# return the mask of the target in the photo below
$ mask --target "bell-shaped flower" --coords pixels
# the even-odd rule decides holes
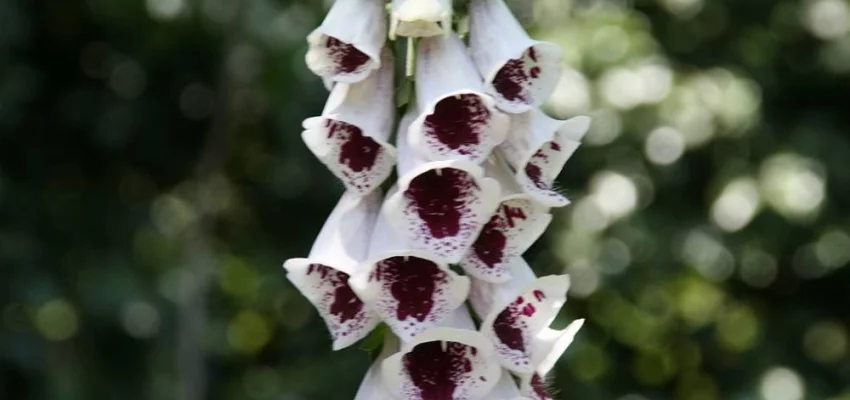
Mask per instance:
[[[487,397],[488,399],[497,400],[531,400],[531,398],[523,395],[512,377],[508,372],[504,372],[500,380]]]
[[[380,322],[379,317],[369,309],[355,294],[348,283],[350,276],[356,274],[361,262],[365,259],[368,249],[368,238],[372,231],[380,208],[381,196],[377,194],[361,197],[347,191],[329,216],[315,242],[308,258],[294,258],[286,261],[283,266],[287,271],[287,277],[293,284],[315,307],[325,322],[333,338],[333,349],[337,350],[347,347],[364,337]]]
[[[527,113],[516,115],[512,118],[511,128],[512,134],[500,147],[501,151],[508,163],[515,171],[516,180],[525,191],[543,204],[550,207],[560,207],[569,204],[569,200],[563,195],[553,188],[554,183],[567,161],[580,146],[580,141],[590,128],[590,117],[580,116],[565,120],[553,119],[539,110],[533,110]]]
[[[400,352],[388,358],[383,365],[384,383],[397,398],[408,400],[475,400],[485,398],[500,378],[502,370],[498,362],[493,359],[493,348],[490,342],[482,335],[474,330],[474,325],[465,307],[460,307],[455,313],[448,327],[433,328],[421,334],[405,344]]]
[[[477,279],[494,283],[505,282],[511,278],[509,271],[512,264],[541,236],[552,219],[547,207],[543,206],[519,187],[507,166],[500,160],[494,157],[484,163],[485,175],[499,182],[501,189],[500,203],[495,213],[485,226],[460,264],[467,274]]]
[[[399,235],[414,249],[428,252],[446,263],[457,263],[468,250],[494,212],[499,202],[499,185],[495,180],[485,177],[482,168],[472,163],[457,160],[427,162],[417,157],[404,135],[399,134],[397,143],[399,155],[398,171],[399,179],[399,190],[388,197],[385,209],[389,221],[393,223]],[[413,117],[413,112],[409,112],[401,121],[399,132],[405,132]]]
[[[393,0],[390,12],[390,24],[389,37],[395,41],[396,36],[411,37],[426,37],[442,35],[447,35],[451,32],[453,11],[453,0]]]
[[[469,37],[471,57],[484,80],[486,91],[492,95],[501,109],[510,113],[522,113],[542,104],[551,94],[560,78],[562,55],[561,47],[553,43],[532,40],[502,0],[471,0],[470,5],[470,28]]]
[[[462,307],[467,297],[469,289],[469,279],[459,275],[450,269],[447,264],[433,258],[427,252],[410,250],[387,220],[385,213],[381,212],[372,235],[368,260],[363,263],[359,273],[350,279],[350,284],[360,298],[403,340],[407,341],[426,330],[443,322],[453,314],[458,307]]]
[[[394,121],[393,86],[394,68],[390,52],[385,50],[382,67],[363,81],[351,84],[337,84],[333,87],[321,117],[308,118],[303,124],[305,130],[302,134],[302,138],[314,155],[338,178],[343,182],[347,190],[361,194],[368,194],[381,184],[392,172],[396,159],[395,148],[386,141],[391,134]]]
[[[354,400],[371,400],[392,399],[392,395],[383,381],[382,365],[386,359],[397,352],[399,348],[399,343],[398,338],[391,334],[385,334],[384,341],[382,349],[378,356],[373,362],[366,374],[355,396]]]
[[[494,99],[485,93],[480,77],[468,57],[465,46],[455,34],[447,36],[422,39],[418,45],[416,63],[416,100],[423,112],[413,122],[409,131],[411,145],[424,158],[430,160],[459,160],[479,164],[489,156],[495,147],[505,140],[510,119],[497,109]]]
[[[518,258],[511,268],[512,280],[502,284],[496,284],[480,281],[473,281],[469,299],[475,310],[483,319],[480,330],[487,337],[493,341],[497,357],[505,368],[517,373],[524,374],[551,367],[571,343],[583,323],[583,319],[576,321],[563,330],[552,330],[549,326],[565,303],[570,281],[568,275],[553,275],[537,278],[524,259]]]
[[[309,47],[306,57],[306,63],[309,69],[318,76],[339,82],[350,83],[361,81],[382,65],[381,52],[387,37],[387,26],[385,14],[385,3],[381,0],[336,0],[321,25],[307,36]]]

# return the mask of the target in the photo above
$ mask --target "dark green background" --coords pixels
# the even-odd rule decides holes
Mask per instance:
[[[208,399],[351,399],[370,359],[356,347],[332,353],[327,332],[311,306],[286,281],[280,264],[289,257],[304,256],[342,188],[300,143],[300,122],[320,112],[327,92],[303,64],[306,34],[322,20],[323,2],[302,0],[1,0],[0,6],[0,399],[170,399],[179,397],[178,346],[188,346],[204,352]],[[584,330],[558,366],[552,385],[563,399],[759,399],[783,383],[805,388],[805,399],[850,399],[848,344],[850,192],[850,35],[838,1],[752,0],[564,2],[540,0],[516,8],[535,35],[556,41],[567,49],[566,64],[586,77],[588,101],[567,107],[555,101],[549,107],[562,117],[586,111],[597,117],[587,145],[570,161],[560,183],[576,204],[558,211],[548,234],[527,254],[538,273],[572,272],[576,290],[557,326],[574,317],[588,318]],[[672,85],[668,96],[641,104],[617,107],[616,97],[602,93],[607,73],[649,62],[663,64]],[[760,191],[761,209],[744,228],[731,233],[717,227],[710,209],[728,181],[747,176]],[[711,135],[670,165],[655,165],[644,155],[646,137],[657,127],[670,125],[688,139],[710,126]],[[581,227],[601,221],[593,190],[614,172],[637,190],[636,209],[588,231]],[[200,283],[207,302],[178,307]],[[771,165],[779,165],[779,190],[770,185]],[[614,80],[614,94],[629,95],[629,88]],[[567,85],[555,99],[576,98]],[[702,117],[681,122],[688,111]]]

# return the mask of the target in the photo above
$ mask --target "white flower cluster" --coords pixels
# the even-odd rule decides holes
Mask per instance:
[[[568,205],[569,201],[553,187],[554,181],[590,126],[587,116],[563,121],[550,118],[537,108],[551,93],[560,75],[561,51],[555,44],[531,40],[502,0],[470,0],[468,9],[469,27],[467,43],[454,33],[452,0],[393,0],[388,8],[382,0],[336,0],[322,25],[308,36],[307,66],[326,81],[331,93],[321,116],[305,120],[303,138],[308,147],[346,187],[346,191],[323,227],[308,258],[286,260],[287,277],[316,307],[332,334],[334,350],[344,348],[367,336],[381,321],[389,327],[382,352],[369,371],[355,398],[359,400],[385,399],[460,400],[487,399],[503,400],[551,398],[542,380],[579,331],[581,319],[561,331],[548,328],[566,300],[570,277],[563,275],[536,277],[522,255],[551,222],[550,208]],[[395,61],[385,41],[399,37],[415,38],[416,46],[408,46],[408,65],[415,79],[415,93],[399,123],[394,145],[391,140],[395,120]],[[380,187],[396,168],[398,181],[384,194]],[[482,322],[477,329],[465,304],[467,300]],[[458,264],[466,276],[449,268]]]

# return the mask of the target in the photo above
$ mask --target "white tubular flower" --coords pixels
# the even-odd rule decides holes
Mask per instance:
[[[484,163],[485,174],[499,182],[501,189],[500,203],[495,213],[485,226],[460,264],[468,275],[480,280],[496,283],[505,282],[511,278],[509,271],[510,266],[541,236],[552,219],[547,207],[542,206],[530,195],[523,193],[508,169],[502,162],[492,159]]]
[[[571,343],[583,323],[583,319],[576,321],[562,331],[553,330],[548,327],[566,301],[566,296],[570,281],[568,275],[553,275],[537,278],[524,259],[520,258],[512,265],[511,272],[513,279],[503,284],[495,284],[474,280],[469,299],[478,315],[485,316],[481,325],[481,332],[494,343],[497,357],[504,367],[519,374],[527,374],[542,370],[548,371]]]
[[[392,399],[391,394],[383,382],[382,365],[387,358],[398,351],[399,345],[398,340],[394,335],[386,334],[381,352],[375,360],[365,376],[355,396],[354,400],[367,400]]]
[[[523,396],[510,374],[505,372],[503,373],[501,378],[490,394],[487,395],[488,399],[497,400],[530,400],[531,398]]]
[[[453,34],[445,37],[427,38],[419,41],[416,64],[416,99],[423,112],[412,124],[409,131],[411,145],[424,158],[430,160],[459,160],[479,164],[490,155],[494,148],[505,140],[508,126],[508,117],[499,111],[492,97],[484,93],[481,79],[468,57],[465,47],[458,37]]]
[[[403,340],[408,341],[425,330],[444,322],[458,307],[462,307],[467,297],[470,283],[468,278],[460,276],[448,268],[447,264],[435,260],[426,252],[410,250],[404,244],[397,233],[390,225],[382,211],[378,219],[372,236],[368,261],[363,263],[359,273],[350,279],[350,284],[360,298]]]
[[[446,263],[457,263],[468,250],[497,207],[499,200],[499,185],[495,180],[484,177],[483,171],[478,165],[461,161],[449,161],[427,162],[416,157],[403,134],[399,134],[397,143],[399,154],[398,172],[399,176],[399,190],[388,198],[384,213],[411,248],[428,252]],[[405,132],[414,114],[410,111],[401,121],[399,132]]]
[[[391,20],[389,34],[390,39],[395,40],[396,36],[413,37],[426,37],[442,35],[447,35],[451,32],[453,9],[452,0],[393,0],[390,15]]]
[[[384,181],[391,173],[396,161],[395,148],[387,142],[392,130],[394,119],[393,90],[394,67],[390,53],[385,50],[383,67],[363,81],[352,84],[336,84],[332,90],[321,117],[310,118],[304,121],[302,138],[314,155],[345,185],[346,189],[362,195],[370,193]]]
[[[378,316],[369,310],[350,288],[348,281],[350,276],[357,273],[357,269],[366,256],[369,238],[379,211],[381,197],[377,194],[362,197],[346,192],[328,218],[317,238],[308,258],[294,258],[286,261],[283,266],[287,271],[287,277],[293,284],[315,307],[325,322],[333,338],[333,349],[338,350],[346,347],[365,337],[379,322]]]
[[[470,54],[479,72],[484,78],[486,91],[494,96],[500,108],[508,113],[522,113],[542,104],[551,94],[559,80],[561,71],[562,49],[554,43],[536,41],[529,38],[525,31],[502,0],[472,0],[470,4]]]
[[[388,358],[382,365],[385,384],[397,398],[408,400],[475,400],[484,398],[499,380],[502,370],[498,363],[493,359],[493,347],[483,335],[473,330],[474,326],[467,310],[463,307],[458,309],[452,322],[463,329],[445,327],[433,328],[421,334],[406,344],[400,352]]]
[[[554,182],[568,160],[580,145],[580,141],[590,128],[590,117],[581,116],[566,120],[553,119],[539,110],[533,110],[527,113],[515,115],[511,124],[512,134],[500,147],[506,159],[515,172],[517,181],[523,189],[542,204],[551,207],[560,207],[570,204],[565,196],[553,189]]]
[[[354,83],[364,79],[381,65],[381,50],[386,42],[387,27],[383,0],[336,0],[322,24],[307,36],[309,47],[306,57],[306,62],[309,69],[318,76],[345,83]]]

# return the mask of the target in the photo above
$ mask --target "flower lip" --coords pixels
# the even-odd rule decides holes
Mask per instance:
[[[377,215],[381,197],[377,194],[364,197],[358,197],[351,193],[345,193],[326,221],[315,242],[308,258],[294,258],[286,261],[283,266],[287,271],[287,277],[293,284],[316,308],[325,322],[334,340],[333,347],[336,350],[349,346],[367,335],[379,322],[378,317],[357,297],[348,283],[349,277],[357,272],[358,265],[365,258],[368,244],[363,235],[370,235]]]
[[[494,284],[478,281],[474,281],[469,300],[478,314],[484,316],[480,331],[493,342],[497,357],[504,367],[519,374],[526,374],[538,371],[547,372],[571,343],[581,324],[573,325],[562,331],[553,330],[548,327],[566,301],[566,294],[569,287],[569,277],[565,275],[554,275],[535,278],[528,264],[520,258],[511,268],[513,280],[503,284]]]
[[[412,122],[407,133],[411,145],[422,158],[429,160],[459,160],[479,164],[487,158],[495,147],[505,140],[509,119],[498,110],[494,99],[485,93],[480,77],[468,57],[464,45],[456,35],[423,39],[418,46],[416,76],[417,85],[416,100],[423,112]]]
[[[349,281],[355,291],[385,322],[402,339],[409,340],[426,330],[445,321],[457,308],[462,306],[468,294],[469,288],[469,279],[456,274],[446,264],[433,259],[428,253],[414,250],[404,250],[405,246],[383,215],[379,217],[371,242],[370,258],[361,265],[361,272]]]
[[[307,37],[309,47],[306,57],[307,67],[318,76],[345,83],[353,83],[365,79],[371,72],[381,66],[381,51],[386,40],[386,21],[382,2],[371,0],[337,0],[331,8],[322,24]],[[350,18],[356,14],[359,18]]]
[[[511,279],[510,267],[543,233],[552,219],[547,207],[541,205],[532,196],[525,194],[516,182],[507,166],[496,160],[492,159],[484,163],[485,175],[499,182],[501,189],[500,203],[496,211],[485,226],[460,264],[469,275],[477,279],[495,283],[504,282]]]
[[[383,53],[383,63],[380,69],[361,82],[350,84],[339,83],[334,86],[327,101],[321,117],[309,118],[303,124],[305,130],[302,134],[302,138],[308,147],[335,176],[340,179],[348,190],[361,194],[372,193],[391,173],[396,161],[396,149],[387,142],[391,133],[393,121],[393,81],[394,75],[392,57],[386,49]]]
[[[393,0],[390,13],[391,22],[389,34],[390,39],[395,40],[396,36],[411,37],[428,37],[448,34],[451,29],[452,13],[453,9],[452,0]]]
[[[404,346],[403,350],[387,359],[383,365],[384,381],[399,398],[428,400],[443,399],[472,400],[483,399],[498,381],[502,372],[498,364],[491,361],[492,347],[488,341],[478,333],[472,330],[439,327],[426,331]]]
[[[568,160],[580,145],[580,140],[589,128],[590,121],[589,117],[581,116],[563,121],[550,118],[537,109],[524,114],[516,115],[513,119],[511,128],[514,134],[500,147],[508,163],[516,172],[516,178],[521,187],[541,203],[550,207],[560,207],[569,204],[569,200],[553,188],[555,180]]]
[[[473,0],[470,4],[470,54],[479,72],[484,77],[487,92],[493,95],[501,109],[510,113],[522,113],[542,104],[552,93],[561,73],[562,50],[556,44],[532,40],[528,36],[525,31],[502,0]]]

